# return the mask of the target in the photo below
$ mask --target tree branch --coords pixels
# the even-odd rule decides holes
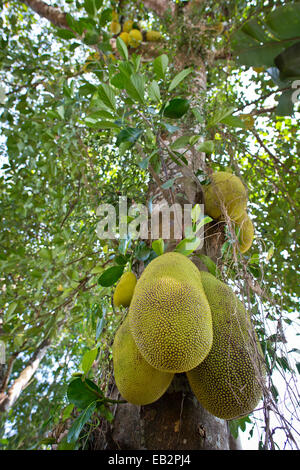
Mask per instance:
[[[22,391],[27,385],[39,366],[40,362],[44,357],[51,343],[50,338],[45,339],[33,355],[31,360],[27,366],[23,370],[8,391],[7,394],[0,394],[0,412],[5,412],[9,410],[14,404],[19,397]]]
[[[48,20],[55,26],[61,28],[70,29],[67,23],[66,18],[66,13],[62,12],[59,8],[53,7],[47,4],[41,0],[19,0],[25,4],[42,17],[46,18]]]

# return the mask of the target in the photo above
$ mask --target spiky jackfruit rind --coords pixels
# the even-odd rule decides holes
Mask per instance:
[[[129,46],[133,47],[135,48],[139,46],[143,39],[142,34],[138,29],[131,29],[129,33]]]
[[[129,316],[130,328],[137,346],[144,358],[152,366],[160,370],[168,372],[183,372],[193,368],[205,359],[212,346],[212,322],[210,308],[201,284],[201,277],[198,269],[188,258],[179,253],[171,252],[162,255],[154,259],[145,269],[136,286],[129,310]]]
[[[119,22],[117,21],[112,21],[110,25],[110,32],[115,35],[115,34],[119,34],[121,30],[121,26]]]
[[[213,323],[213,346],[206,359],[195,368],[186,373],[191,387],[200,404],[216,417],[229,420],[251,413],[259,403],[262,393],[262,383],[265,370],[263,363],[262,353],[256,336],[252,331],[249,315],[247,315],[242,303],[228,286],[207,272],[201,272],[202,283],[211,308]]]
[[[113,302],[115,307],[123,306],[124,307],[129,307],[133,294],[137,281],[135,274],[132,272],[125,272],[121,277],[116,287],[113,297]]]
[[[126,20],[123,25],[123,31],[128,33],[132,30],[133,26],[133,21],[131,20]]]
[[[220,171],[212,174],[211,178],[212,182],[208,185],[203,187],[205,199],[205,210],[207,214],[215,219],[218,219],[222,217],[222,205],[224,205],[229,217],[233,220],[237,220],[242,214],[245,211],[247,203],[247,192],[241,180],[235,175],[224,171]]]
[[[173,378],[174,374],[159,371],[148,364],[142,356],[136,346],[129,328],[128,316],[118,330],[115,337],[112,349],[113,357],[114,375],[116,384],[119,391],[123,398],[129,402],[136,405],[146,405],[154,402],[160,398],[165,392],[169,386]]]
[[[254,237],[254,227],[252,222],[249,216],[245,211],[242,216],[237,220],[236,224],[239,229],[239,248],[241,253],[244,253],[248,251],[252,245],[252,244]]]

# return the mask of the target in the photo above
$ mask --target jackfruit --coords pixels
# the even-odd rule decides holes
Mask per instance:
[[[132,29],[129,33],[129,44],[130,46],[135,48],[139,46],[139,45],[142,41],[142,36],[141,32],[137,29]]]
[[[122,32],[119,37],[123,40],[126,45],[130,44],[129,43],[129,34],[126,32]]]
[[[113,10],[112,13],[112,20],[116,22],[118,22],[118,12],[115,10]]]
[[[173,378],[174,374],[159,371],[150,366],[144,359],[137,348],[129,328],[128,316],[118,330],[115,337],[112,349],[113,357],[114,375],[116,384],[119,391],[123,398],[129,402],[136,405],[144,405],[149,404],[159,399],[165,392],[169,386]]]
[[[264,71],[265,69],[265,67],[253,67],[253,70],[257,73],[259,74],[260,73]]]
[[[254,127],[255,121],[252,115],[250,114],[240,114],[238,117],[245,123],[246,129],[250,129]]]
[[[110,32],[115,35],[115,34],[119,34],[119,33],[121,30],[121,26],[119,22],[117,21],[112,21],[110,25]]]
[[[236,221],[236,224],[239,228],[239,248],[241,253],[244,253],[249,250],[252,244],[254,237],[254,227],[252,222],[249,216],[245,211],[240,218]]]
[[[129,316],[130,328],[137,346],[146,361],[152,366],[160,370],[168,372],[182,372],[192,369],[205,359],[212,346],[212,322],[210,308],[201,283],[201,277],[198,269],[188,258],[178,253],[172,252],[163,254],[149,263],[139,280],[136,286],[129,310]]]
[[[263,378],[264,370],[261,350],[256,337],[254,340],[251,334],[250,319],[246,312],[242,303],[228,286],[207,272],[201,272],[202,283],[211,309],[213,322],[213,346],[206,359],[195,368],[186,374],[193,392],[204,408],[217,417],[228,420],[251,413],[257,405],[262,395],[262,390],[259,378]]]
[[[228,172],[222,171],[213,173],[211,177],[212,181],[208,186],[204,186],[205,208],[207,214],[215,219],[222,217],[222,203],[225,207],[229,217],[233,220],[237,220],[242,214],[245,211],[247,203],[247,194],[244,186],[241,180],[236,176]]]
[[[146,40],[149,42],[156,42],[161,40],[162,38],[162,36],[160,32],[156,31],[147,31],[146,34]]]
[[[129,33],[132,29],[133,25],[133,21],[132,20],[128,20],[124,22],[123,27],[123,31]]]
[[[129,307],[133,294],[137,281],[135,274],[132,272],[125,272],[121,277],[116,287],[113,297],[113,302],[116,308],[117,307],[121,306],[125,307]]]

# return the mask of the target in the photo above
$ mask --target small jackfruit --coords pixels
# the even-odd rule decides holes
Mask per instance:
[[[214,28],[217,34],[222,34],[222,33],[224,30],[224,23],[222,22],[220,22],[216,24]]]
[[[112,21],[110,25],[110,32],[115,35],[115,34],[119,34],[119,33],[121,30],[121,26],[119,22],[117,21]]]
[[[237,220],[242,214],[245,211],[247,203],[247,194],[244,186],[241,180],[236,176],[228,172],[220,171],[212,174],[211,178],[212,182],[208,186],[204,186],[205,208],[207,214],[215,219],[222,217],[222,203],[225,207],[229,217],[233,220]]]
[[[113,10],[112,13],[112,20],[116,22],[118,22],[118,12],[115,10]]]
[[[129,43],[129,34],[126,32],[122,32],[119,36],[124,42],[127,46]]]
[[[146,40],[149,42],[156,42],[161,40],[162,38],[162,36],[160,32],[156,31],[147,31],[146,34]]]
[[[262,395],[261,380],[264,374],[264,368],[261,350],[256,338],[251,335],[250,319],[246,312],[242,303],[228,286],[207,272],[201,272],[202,283],[211,309],[213,322],[213,346],[206,359],[195,368],[186,374],[193,392],[204,408],[217,417],[228,420],[251,413],[257,405]]]
[[[250,129],[254,127],[255,121],[252,115],[250,114],[240,114],[238,117],[245,123],[246,129]]]
[[[119,391],[123,398],[129,402],[136,405],[144,405],[149,404],[159,399],[165,392],[169,386],[173,378],[174,374],[159,371],[150,366],[144,359],[137,348],[129,329],[128,316],[118,330],[115,337],[112,349],[113,357],[114,375],[116,384]]]
[[[260,73],[264,71],[265,69],[265,67],[253,67],[253,70],[257,73],[259,74]]]
[[[121,306],[125,307],[129,307],[133,294],[137,281],[135,274],[132,272],[125,272],[121,277],[116,287],[113,297],[113,302],[116,308],[117,307]]]
[[[133,21],[131,20],[126,20],[123,25],[123,31],[128,33],[132,30],[133,26]]]
[[[249,216],[245,211],[240,218],[236,221],[236,224],[239,228],[239,248],[241,253],[244,253],[249,250],[252,244],[254,237],[254,227],[252,222]]]
[[[135,48],[139,46],[142,41],[142,36],[141,32],[137,29],[132,29],[129,33],[129,44],[130,46]]]
[[[150,365],[160,370],[168,372],[183,372],[193,368],[205,359],[212,346],[212,322],[210,310],[201,282],[200,274],[193,262],[183,255],[175,252],[171,252],[162,255],[154,259],[145,269],[136,286],[129,310],[129,318],[130,328],[139,351]]]

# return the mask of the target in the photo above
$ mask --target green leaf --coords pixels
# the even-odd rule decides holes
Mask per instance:
[[[157,82],[158,81],[153,80],[150,84],[148,90],[149,98],[157,102],[160,102],[161,98],[159,86]]]
[[[164,241],[161,239],[159,239],[152,242],[152,248],[158,256],[162,255],[164,252]]]
[[[104,271],[103,273],[98,280],[98,284],[104,287],[109,287],[116,283],[119,279],[123,273],[124,267],[122,266],[113,266]]]
[[[75,33],[67,29],[57,29],[56,31],[56,35],[61,38],[64,39],[68,39],[66,40],[72,39],[76,37]]]
[[[296,91],[294,90],[285,90],[281,95],[278,102],[278,105],[275,112],[277,116],[289,116],[293,114],[294,106],[294,104],[292,100],[292,94]]]
[[[124,41],[119,37],[117,37],[117,41],[116,43],[117,49],[120,54],[120,55],[124,60],[128,60],[128,50],[126,45]]]
[[[175,180],[175,178],[171,179],[170,179],[163,184],[162,187],[163,189],[167,189],[171,188],[174,184]]]
[[[169,92],[173,90],[180,82],[190,74],[193,70],[192,68],[187,68],[189,69],[185,69],[178,73],[171,82],[169,87],[168,90]]]
[[[266,19],[266,23],[271,30],[276,34],[278,38],[282,39],[286,39],[300,37],[300,4],[296,2],[297,3],[289,4],[277,8],[267,15]]]
[[[83,411],[76,419],[73,423],[68,433],[67,437],[67,441],[68,443],[75,442],[78,440],[80,433],[82,430],[84,426],[90,419],[94,412],[96,407],[96,402],[92,403],[85,409]]]
[[[210,127],[211,127],[217,124],[227,117],[228,116],[232,114],[235,109],[234,107],[230,106],[231,107],[224,106],[220,106],[209,120],[207,126]]]
[[[169,60],[167,55],[165,54],[163,54],[155,59],[153,63],[154,71],[158,79],[164,79],[168,66]]]
[[[87,117],[84,122],[88,127],[100,129],[119,129],[120,127],[119,125],[114,122],[106,120],[101,120],[93,119],[89,117]]]
[[[166,117],[173,119],[177,119],[181,118],[184,114],[186,114],[189,108],[189,101],[186,99],[178,98],[174,98],[164,107],[163,114]]]
[[[104,404],[100,404],[98,407],[99,410],[101,415],[109,422],[112,422],[114,418],[114,416],[111,412]]]
[[[194,223],[198,222],[200,216],[202,211],[201,212],[201,208],[199,204],[196,204],[192,209],[191,214],[192,222]]]
[[[117,137],[116,144],[118,146],[123,142],[129,142],[133,144],[137,141],[143,132],[143,129],[133,128],[127,128],[125,129],[124,129],[119,133]]]
[[[106,84],[103,84],[98,87],[98,93],[99,97],[107,107],[115,111],[116,109],[115,95],[113,90],[110,86]]]
[[[103,314],[102,317],[97,319],[96,332],[95,336],[96,340],[97,341],[102,332],[106,322],[105,314]]]
[[[171,145],[171,149],[176,150],[183,148],[190,144],[190,139],[194,136],[188,135],[183,135],[176,139]]]
[[[65,407],[63,413],[62,417],[62,421],[64,421],[68,419],[71,415],[72,412],[74,408],[74,404],[72,403],[71,403]]]
[[[12,302],[8,307],[6,313],[6,314],[8,317],[12,314],[13,314],[18,304],[16,303],[18,302]]]
[[[220,121],[222,123],[232,127],[242,128],[246,128],[246,125],[244,121],[242,120],[237,116],[232,116],[232,115],[226,117]]]
[[[86,374],[87,374],[91,368],[97,356],[98,352],[98,348],[96,348],[86,352],[83,357],[81,364],[81,368],[85,375]]]
[[[144,261],[148,259],[150,255],[151,250],[148,245],[144,242],[140,242],[142,243],[139,243],[135,250],[135,255],[136,259],[141,260],[139,261]]]
[[[174,251],[182,254],[186,256],[188,256],[196,250],[199,246],[201,242],[201,239],[197,237],[192,238],[194,239],[183,239],[176,247]]]
[[[135,101],[137,101],[141,103],[144,103],[144,93],[145,79],[146,78],[141,75],[137,74],[133,74],[132,76],[131,74],[130,80],[126,82],[125,87],[126,90],[129,96]]]
[[[67,391],[67,396],[69,401],[79,408],[82,409],[86,408],[87,406],[98,399],[99,397],[100,390],[93,382],[88,379],[84,381],[80,378],[75,378],[77,379],[72,380],[69,385]],[[94,394],[93,389],[95,392]]]
[[[84,8],[89,15],[94,16],[96,14],[96,10],[95,1],[93,0],[84,0]]]
[[[207,255],[201,254],[197,254],[197,255],[199,258],[207,268],[209,272],[210,273],[215,276],[217,275],[217,267],[213,260],[209,257]]]
[[[205,153],[210,154],[214,152],[214,141],[210,140],[203,142],[197,146],[197,150],[200,152],[204,152]]]

